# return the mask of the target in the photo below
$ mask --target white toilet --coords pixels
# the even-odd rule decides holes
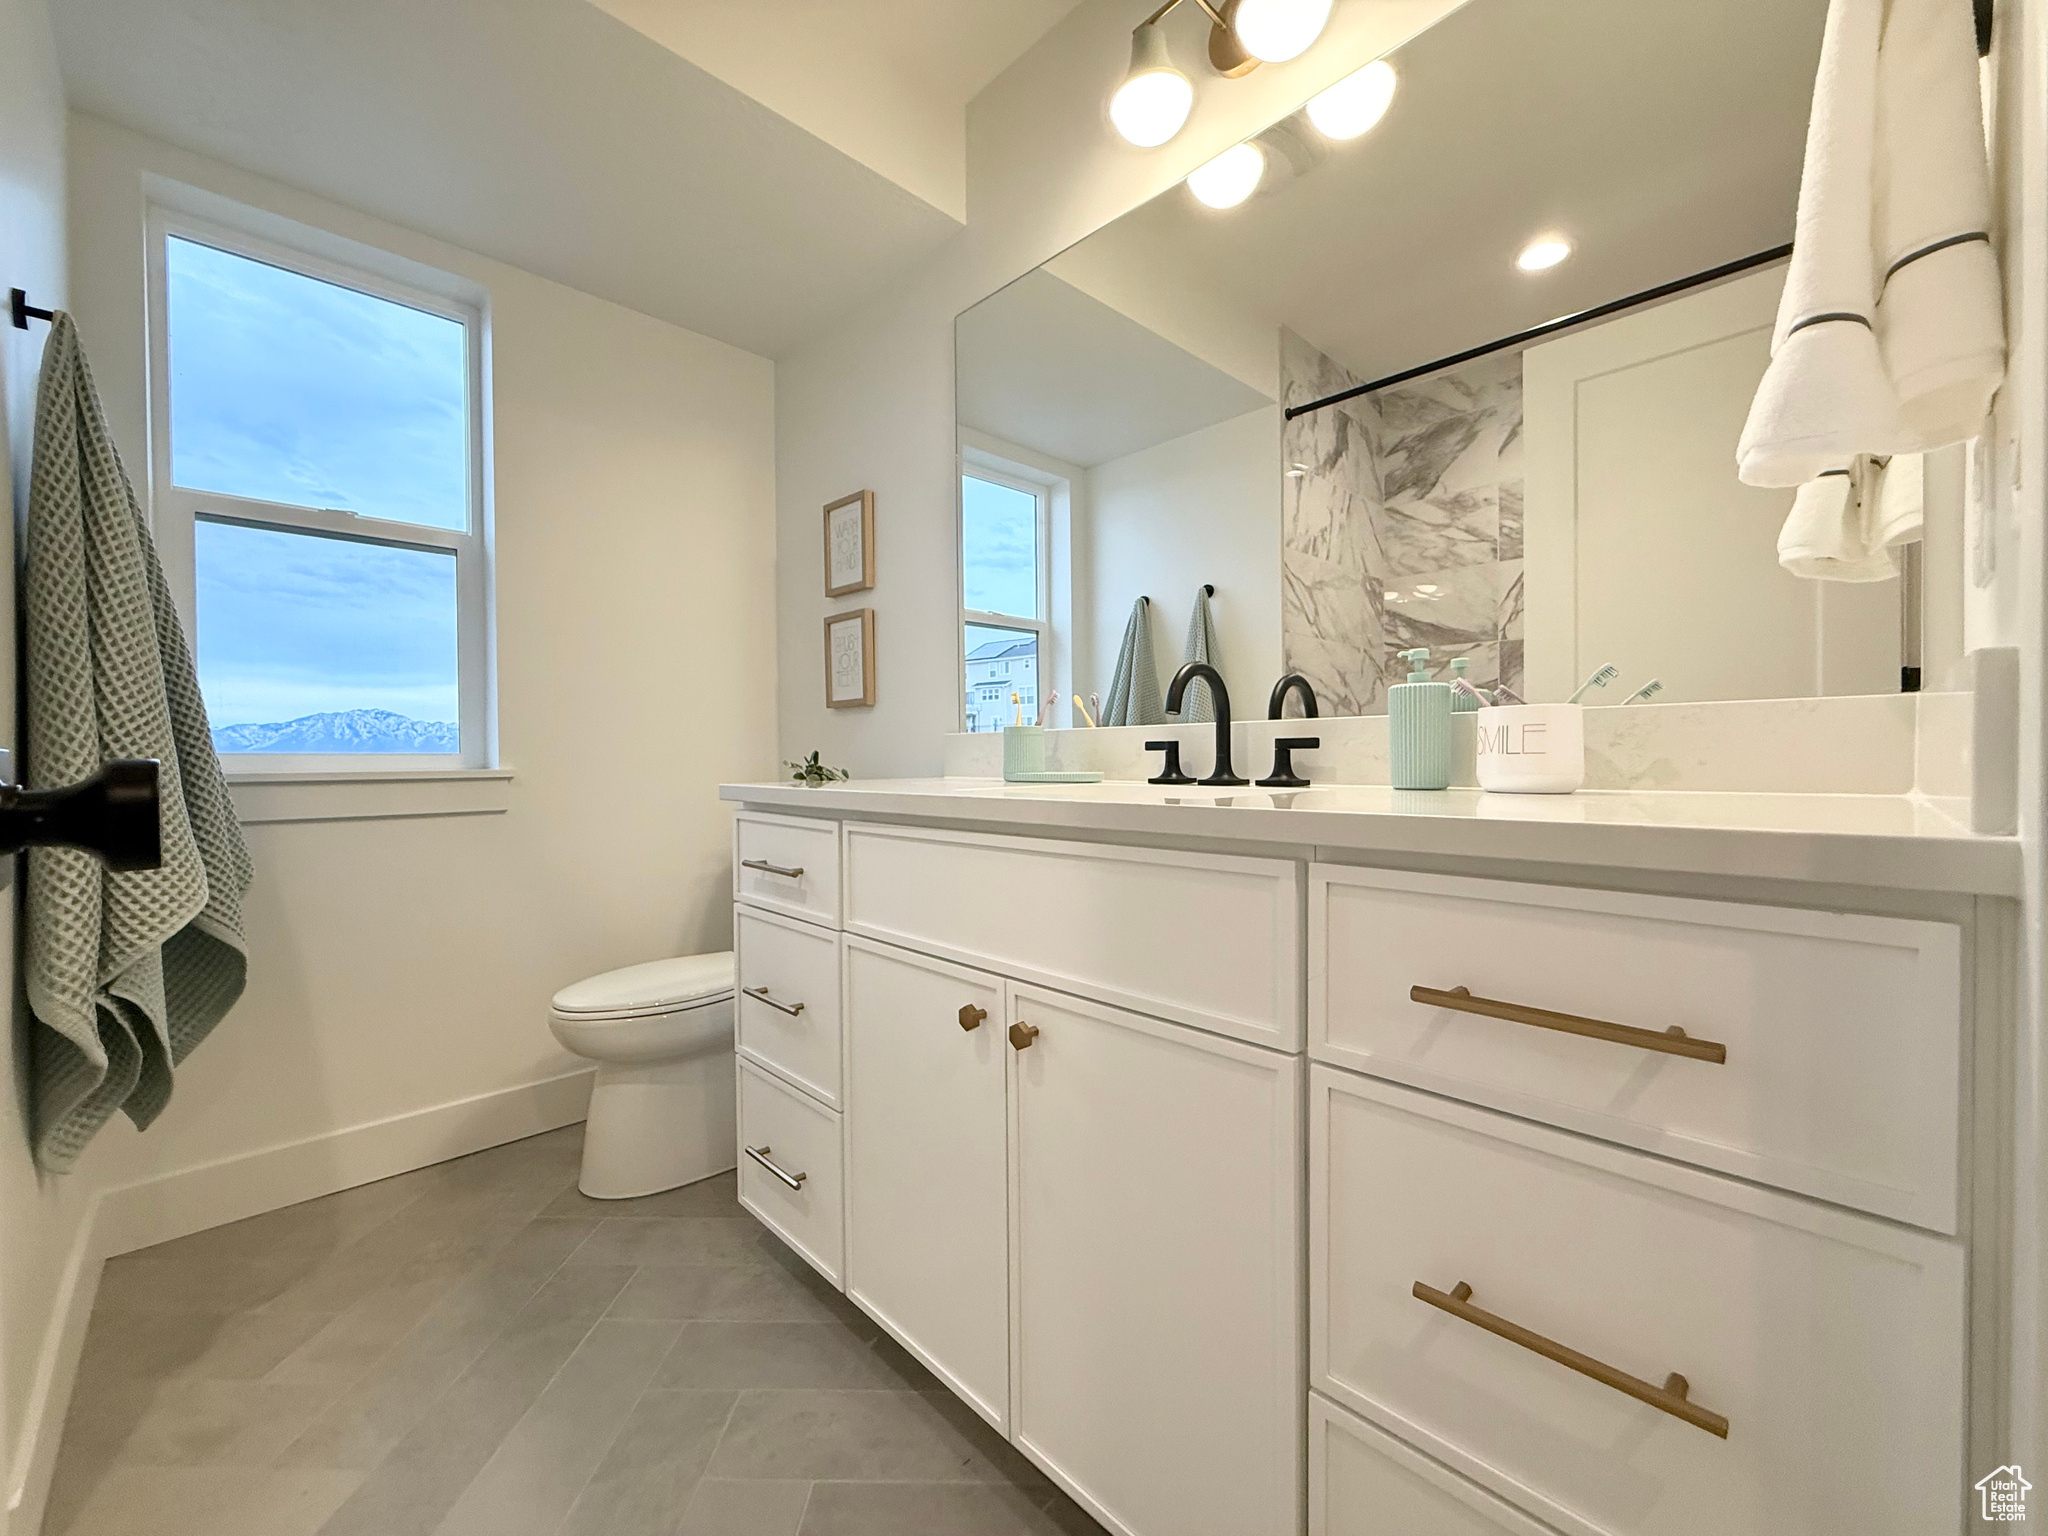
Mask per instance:
[[[564,988],[552,1000],[550,1026],[565,1049],[599,1063],[589,1108],[579,1186],[586,1196],[620,1200],[659,1192],[731,1169],[737,1163],[734,1042],[734,957],[731,951],[661,960],[607,972]]]

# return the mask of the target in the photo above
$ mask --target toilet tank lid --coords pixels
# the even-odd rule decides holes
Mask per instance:
[[[658,1009],[729,995],[734,987],[734,955],[731,951],[665,959],[621,968],[574,983],[555,994],[552,1008],[562,1014],[603,1013]]]

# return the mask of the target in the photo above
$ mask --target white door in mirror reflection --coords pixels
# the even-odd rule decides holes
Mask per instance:
[[[1775,544],[1794,493],[1743,486],[1735,475],[1734,448],[1765,365],[1784,269],[1778,266],[1531,348],[1525,354],[1525,584],[1528,697],[1563,698],[1590,667],[1612,660],[1633,680],[1656,675],[1667,683],[1658,703],[1896,692],[1900,675],[1900,595],[1897,581],[1857,584],[1800,580],[1779,568]]]

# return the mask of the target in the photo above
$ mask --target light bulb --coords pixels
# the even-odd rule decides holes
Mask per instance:
[[[1241,204],[1257,189],[1265,169],[1265,155],[1256,144],[1245,142],[1232,147],[1205,164],[1186,178],[1188,188],[1198,201],[1213,209],[1227,209]]]
[[[1531,273],[1543,271],[1555,267],[1567,259],[1574,252],[1571,243],[1561,236],[1543,236],[1527,244],[1517,256],[1515,263],[1520,270]]]
[[[1167,142],[1178,132],[1191,112],[1193,85],[1172,63],[1157,23],[1139,26],[1133,33],[1132,60],[1127,76],[1112,98],[1109,109],[1112,124],[1127,141],[1139,147],[1153,147]]]
[[[1312,123],[1327,139],[1350,140],[1370,131],[1388,111],[1399,84],[1393,67],[1382,59],[1365,66],[1309,100],[1305,109]]]
[[[1260,61],[1277,63],[1293,59],[1310,47],[1322,33],[1330,13],[1332,0],[1240,0],[1232,19],[1233,29],[1245,50]]]

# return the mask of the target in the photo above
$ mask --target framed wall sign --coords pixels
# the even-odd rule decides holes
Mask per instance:
[[[875,586],[874,520],[874,497],[872,491],[864,490],[824,506],[825,587],[828,598],[871,589]]]
[[[826,702],[829,709],[871,706],[875,701],[875,609],[866,608],[827,617],[824,621],[826,670]]]

